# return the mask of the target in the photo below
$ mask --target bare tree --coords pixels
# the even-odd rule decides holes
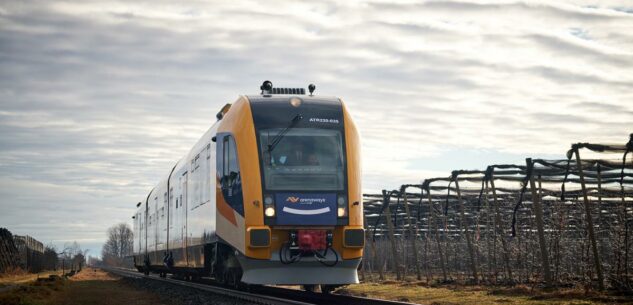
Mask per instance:
[[[133,244],[133,232],[127,223],[120,223],[109,228],[107,232],[108,238],[102,249],[102,256],[103,262],[107,265],[111,265],[120,266],[124,264],[125,257],[131,255]]]
[[[85,254],[90,250],[82,250],[80,245],[75,240],[71,243],[65,243],[63,251],[60,253],[62,262],[62,269],[66,269],[72,272],[79,272],[82,268],[85,263]]]

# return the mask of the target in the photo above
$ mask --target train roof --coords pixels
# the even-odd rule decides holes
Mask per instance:
[[[249,101],[254,103],[276,101],[287,101],[293,98],[298,98],[304,101],[321,103],[326,104],[338,104],[342,101],[338,97],[330,96],[317,96],[313,95],[316,87],[313,83],[308,86],[309,95],[307,95],[304,88],[281,88],[273,87],[273,83],[267,80],[260,86],[261,92],[259,95],[244,95]]]
[[[245,96],[249,101],[253,103],[273,101],[287,101],[292,98],[299,98],[304,101],[309,102],[329,103],[336,104],[340,103],[340,98],[333,96],[308,95],[297,95],[275,94],[270,95],[247,95]]]

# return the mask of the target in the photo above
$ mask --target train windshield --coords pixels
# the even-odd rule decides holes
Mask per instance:
[[[276,129],[267,129],[260,131],[261,158],[263,165],[265,189],[270,190],[297,191],[331,191],[344,189],[344,163],[343,144],[341,132],[337,130],[308,128],[289,128],[284,135],[282,127]],[[273,146],[274,140],[278,140],[277,144]]]

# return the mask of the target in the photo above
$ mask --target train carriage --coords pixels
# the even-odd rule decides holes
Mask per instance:
[[[134,262],[139,271],[179,274],[193,276],[213,276],[219,282],[235,285],[241,282],[251,284],[297,284],[313,287],[320,284],[323,290],[339,285],[359,282],[356,270],[361,260],[364,239],[361,185],[359,135],[347,109],[339,98],[312,95],[312,86],[307,96],[302,88],[274,88],[268,80],[261,86],[262,94],[241,96],[232,104],[225,105],[217,115],[217,120],[188,153],[169,172],[138,205],[134,217]]]

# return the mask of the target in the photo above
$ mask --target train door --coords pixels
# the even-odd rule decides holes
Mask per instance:
[[[173,205],[173,212],[170,217],[170,235],[171,243],[170,248],[172,252],[175,266],[180,267],[186,266],[186,262],[184,254],[185,250],[184,249],[183,232],[182,234],[184,217],[183,204],[183,186],[184,174],[180,174],[177,181],[174,181],[175,193],[169,196],[174,196],[175,199],[172,199]]]
[[[188,264],[188,260],[187,249],[188,245],[187,222],[187,215],[188,207],[187,200],[188,172],[185,172],[182,177],[181,182],[181,189],[182,191],[180,196],[181,220],[181,225],[180,232],[182,244],[182,249],[183,261],[186,267]]]
[[[172,250],[174,246],[172,242],[171,243],[172,238],[169,234],[173,234],[173,228],[174,218],[173,220],[174,215],[173,211],[174,201],[174,190],[173,186],[170,186],[169,191],[167,209],[167,240],[166,238],[167,245],[167,249],[168,251]]]
[[[158,250],[158,246],[159,238],[158,240],[159,228],[159,220],[158,201],[158,196],[155,196],[154,201],[154,206],[152,215],[153,219],[153,230],[152,234],[153,234],[154,247],[151,249],[153,254],[152,259],[152,263],[158,265],[158,264],[162,265],[162,256],[159,256]]]
[[[144,222],[142,235],[144,235],[142,245],[143,243],[143,249],[142,253],[144,254],[143,256],[144,264],[147,257],[148,259],[148,207],[147,200],[146,200],[144,205],[143,214],[143,222]]]

